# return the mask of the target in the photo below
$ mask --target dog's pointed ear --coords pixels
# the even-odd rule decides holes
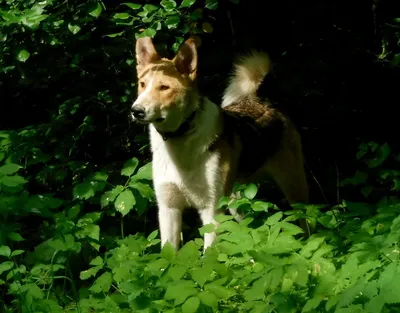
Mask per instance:
[[[136,66],[138,73],[142,69],[147,65],[151,63],[160,59],[160,57],[157,52],[150,37],[141,37],[143,38],[138,38],[136,42]]]
[[[172,61],[177,69],[182,75],[187,75],[193,81],[196,77],[198,61],[196,42],[194,38],[190,38],[183,43],[179,49],[176,55]]]

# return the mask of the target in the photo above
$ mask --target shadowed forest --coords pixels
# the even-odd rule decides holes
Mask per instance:
[[[183,312],[280,312],[384,313],[400,311],[400,147],[397,133],[400,72],[400,2],[380,0],[366,1],[337,1],[175,0],[123,2],[105,0],[25,1],[9,0],[0,2],[0,245],[0,312]],[[288,111],[302,135],[308,180],[311,191],[311,203],[294,206],[292,210],[280,210],[283,196],[272,182],[235,186],[242,198],[222,198],[218,208],[236,207],[247,215],[239,224],[229,214],[219,216],[220,225],[216,245],[202,256],[203,234],[210,231],[210,225],[202,225],[195,211],[184,213],[184,246],[176,253],[168,246],[160,250],[156,201],[152,184],[151,159],[147,128],[131,121],[129,111],[137,93],[134,46],[137,37],[150,36],[162,56],[171,57],[191,34],[200,39],[198,78],[200,91],[219,105],[235,58],[254,49],[266,51],[272,59],[273,69],[264,82],[260,93]],[[295,221],[304,217],[317,229],[310,238],[304,239]]]

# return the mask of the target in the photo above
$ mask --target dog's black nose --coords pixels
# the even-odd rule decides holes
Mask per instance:
[[[135,118],[143,119],[145,116],[145,112],[144,108],[138,105],[136,105],[131,108],[131,112]]]

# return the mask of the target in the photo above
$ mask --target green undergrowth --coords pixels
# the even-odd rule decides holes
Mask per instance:
[[[218,206],[222,209],[229,205],[245,212],[245,219],[238,224],[230,215],[217,215],[219,223],[217,242],[203,254],[203,240],[199,237],[185,243],[177,253],[168,245],[159,251],[159,235],[156,229],[146,236],[140,233],[124,235],[122,223],[117,235],[109,235],[106,226],[99,227],[100,221],[120,215],[122,219],[154,201],[154,194],[151,184],[151,162],[141,166],[136,158],[126,161],[119,172],[118,185],[103,171],[95,172],[74,185],[71,198],[67,201],[50,194],[30,194],[25,187],[31,177],[24,177],[24,166],[14,163],[3,154],[0,168],[1,208],[5,228],[1,230],[0,265],[0,287],[3,311],[10,312],[370,312],[397,312],[400,307],[400,261],[399,257],[400,221],[400,201],[389,193],[400,191],[397,172],[387,169],[386,165],[397,165],[400,157],[390,152],[389,145],[362,144],[357,156],[360,160],[360,168],[353,177],[342,180],[343,189],[350,185],[366,198],[365,202],[344,201],[336,206],[297,204],[292,211],[280,211],[275,204],[257,200],[257,186],[253,184],[237,187],[240,198],[222,198]],[[24,238],[23,217],[41,216],[42,227],[38,227],[37,243],[31,238]],[[304,239],[294,221],[305,216],[317,230],[310,238]],[[377,187],[385,187],[389,192],[377,202],[367,201]],[[213,225],[204,225],[198,231],[202,235],[213,230]],[[98,209],[90,212],[80,210],[89,202]]]

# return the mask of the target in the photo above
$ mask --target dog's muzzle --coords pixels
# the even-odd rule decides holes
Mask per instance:
[[[134,118],[141,120],[145,119],[146,115],[145,110],[142,106],[136,105],[131,108],[131,112]]]

